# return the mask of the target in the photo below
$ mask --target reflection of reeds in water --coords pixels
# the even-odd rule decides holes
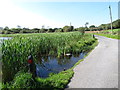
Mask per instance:
[[[57,59],[59,65],[64,65],[70,63],[70,59],[71,58],[67,57],[63,59]]]
[[[37,62],[38,64],[42,64],[46,62],[50,63],[48,62],[51,60],[52,61],[53,60],[57,60],[59,66],[60,65],[64,65],[70,62],[70,58],[73,56],[74,57],[80,57],[81,54],[85,54],[83,53],[77,53],[71,54],[69,53],[65,55],[61,55],[60,57],[55,56],[51,56],[45,55],[45,54],[41,56],[42,55],[38,55]]]
[[[43,58],[42,56],[42,60],[41,58],[42,62],[40,65],[38,62],[37,67],[40,69],[38,70],[37,68],[37,72],[41,74],[41,76],[37,75],[40,77],[44,77],[45,78],[47,75],[48,77],[51,72],[54,73],[58,73],[62,71],[64,71],[68,69],[73,66],[76,62],[84,57],[85,53],[80,53],[78,54],[73,54],[75,55],[71,54],[67,54],[67,56],[62,56],[58,58],[59,57],[51,56],[46,56],[46,54]],[[44,74],[42,74],[42,70],[44,70]],[[45,72],[47,74],[44,76]],[[44,60],[47,59],[49,60]]]
[[[75,57],[79,57],[80,55],[80,53],[76,53],[72,55]]]

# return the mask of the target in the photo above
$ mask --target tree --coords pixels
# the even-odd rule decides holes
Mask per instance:
[[[4,34],[10,34],[10,31],[6,30],[5,32],[4,30]]]
[[[5,30],[9,30],[9,27],[7,26],[3,29]]]
[[[98,27],[101,28],[102,30],[106,29],[106,24],[102,24]]]
[[[89,23],[87,22],[86,22],[85,25],[86,28]]]
[[[74,26],[71,26],[69,27],[71,32],[72,31],[74,30]]]
[[[24,28],[26,27],[22,28],[25,30],[31,30],[28,28]]]
[[[113,28],[120,28],[120,19],[119,19],[115,21],[113,23]]]
[[[36,33],[40,33],[39,32],[40,29],[38,28],[34,28],[33,27],[32,32]]]
[[[82,33],[83,36],[85,33],[85,29],[87,28],[83,27],[79,27],[78,30],[78,31]]]
[[[73,31],[74,27],[72,26],[64,26],[63,29],[64,32],[68,32]]]
[[[90,31],[96,31],[97,29],[98,28],[94,26],[96,25],[93,25],[89,26]]]
[[[43,25],[41,29],[40,28],[39,33],[43,33],[46,32],[45,26]]]
[[[90,23],[86,22],[85,25],[85,31],[88,31],[88,27],[86,26]]]
[[[90,28],[95,28],[95,25],[91,25],[91,26],[88,27]]]
[[[64,32],[68,32],[69,30],[69,26],[64,26],[63,29]]]
[[[63,32],[63,29],[61,28],[57,28],[59,29],[55,30],[55,32]]]
[[[17,28],[21,28],[21,26],[19,25],[17,25]]]
[[[39,33],[44,33],[48,30],[43,28],[39,30]]]

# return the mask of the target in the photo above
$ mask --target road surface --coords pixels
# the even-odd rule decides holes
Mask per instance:
[[[95,49],[85,58],[83,62],[82,62],[74,68],[74,73],[75,71],[73,78],[72,78],[70,83],[68,85],[68,89],[71,88],[118,88],[118,40],[116,39],[112,39],[100,36],[96,36],[96,38],[98,38],[99,43],[97,47],[95,47]]]

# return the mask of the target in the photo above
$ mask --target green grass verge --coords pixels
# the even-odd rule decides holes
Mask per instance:
[[[104,34],[94,34],[97,35],[104,36],[110,38],[116,39],[120,39],[120,35],[116,35]]]
[[[104,36],[110,38],[116,39],[120,39],[120,29],[114,29],[112,30],[108,30],[102,31],[98,33],[93,33],[96,35]],[[113,32],[112,34],[110,33]]]

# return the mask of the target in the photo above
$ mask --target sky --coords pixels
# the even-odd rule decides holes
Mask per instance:
[[[62,1],[64,0],[59,1],[51,0],[52,1],[32,0],[0,0],[0,27],[3,27],[7,26],[11,28],[15,27],[16,29],[17,25],[20,25],[23,29],[23,27],[30,28],[41,28],[44,24],[45,28],[61,28],[65,26],[66,25],[70,25],[70,21],[75,28],[81,27],[83,26],[84,28],[86,22],[90,23],[89,24],[88,26],[93,25],[98,26],[102,24],[110,23],[109,6],[110,4],[112,13],[113,21],[118,19],[118,1],[116,0],[105,0],[101,2],[98,0],[99,1],[91,0],[93,1],[85,0],[83,1],[85,2],[78,0],[74,1],[74,2],[70,0]]]

